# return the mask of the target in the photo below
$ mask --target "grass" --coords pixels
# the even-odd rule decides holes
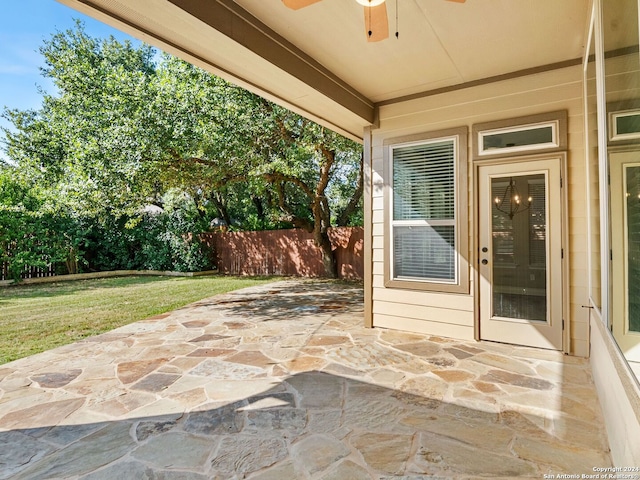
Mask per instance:
[[[237,289],[261,284],[274,280],[274,278],[259,278],[212,276],[199,277],[125,277],[61,282],[0,288],[0,364],[74,342],[89,336],[93,336],[136,321],[172,310],[207,297]]]

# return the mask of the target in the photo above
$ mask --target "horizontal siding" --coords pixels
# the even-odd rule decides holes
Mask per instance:
[[[381,126],[389,127],[385,134],[386,139],[397,136],[399,131],[417,132],[427,129],[432,130],[455,127],[460,125],[478,123],[551,111],[561,109],[573,109],[582,107],[582,98],[573,95],[577,89],[575,84],[558,91],[553,89],[543,92],[532,92],[520,98],[511,97],[507,98],[489,99],[468,104],[456,105],[448,109],[438,109],[437,121],[429,121],[417,113],[390,119],[383,119],[381,108]],[[540,103],[541,95],[552,95],[546,102]],[[487,112],[492,112],[488,116]]]
[[[397,330],[409,331],[424,334],[441,336],[466,340],[474,340],[474,331],[473,327],[448,324],[444,323],[423,321],[418,319],[379,314],[375,316],[377,327],[387,328]]]
[[[571,331],[571,339],[576,340],[589,341],[589,328],[588,317],[586,321],[579,321],[581,322],[574,321],[573,329]]]
[[[373,299],[382,302],[395,302],[401,305],[400,308],[404,305],[417,306],[429,306],[441,309],[449,309],[452,311],[473,312],[474,308],[473,301],[473,297],[468,295],[455,295],[455,305],[452,305],[451,298],[452,294],[437,293],[412,290],[403,290],[384,288],[374,288]]]
[[[383,276],[375,275],[377,276],[373,276],[373,280],[372,283],[374,289],[377,288],[383,288],[385,287],[384,280]],[[375,299],[374,302],[375,304]],[[375,322],[374,325],[375,327]]]
[[[377,236],[383,236],[384,234],[384,227],[383,223],[374,223],[373,226],[372,231],[372,235]]]
[[[406,115],[417,115],[422,112],[448,110],[452,105],[469,104],[474,104],[480,101],[501,98],[514,98],[511,108],[523,108],[527,105],[518,99],[524,94],[543,92],[549,89],[561,88],[566,85],[575,85],[576,81],[580,81],[583,70],[580,66],[547,72],[527,77],[521,77],[516,79],[488,84],[444,94],[430,96],[411,101],[394,104],[381,107],[380,111],[381,121],[385,121]],[[544,102],[545,93],[538,93],[537,99],[529,105],[538,105]],[[458,117],[463,120],[473,113],[468,111],[466,116]],[[492,116],[486,111],[482,111],[481,116]],[[500,114],[497,117],[487,121],[503,118]],[[576,98],[572,94],[569,98]],[[381,132],[376,130],[376,134]]]
[[[449,324],[454,325],[473,327],[473,312],[463,311],[446,308],[436,308],[429,306],[419,306],[402,303],[378,301],[374,302],[373,313],[378,314],[413,319],[417,318],[424,322]]]
[[[571,307],[570,315],[573,321],[578,322],[588,323],[589,319],[589,310],[585,305],[572,304]]]
[[[568,170],[565,185],[568,204],[568,253],[565,257],[567,263],[566,267],[569,277],[569,291],[566,300],[567,304],[565,314],[569,321],[569,345],[571,353],[580,356],[588,355],[588,328],[584,328],[588,320],[588,311],[580,307],[588,301],[587,293],[588,289],[586,282],[587,274],[587,246],[586,195],[584,133],[583,99],[580,97],[570,111],[568,122]]]
[[[586,192],[584,168],[584,140],[582,70],[580,66],[563,69],[390,105],[380,107],[380,128],[373,132],[373,170],[372,215],[374,235],[373,270],[373,298],[374,326],[393,328],[460,338],[473,338],[475,300],[474,295],[473,249],[474,241],[473,220],[475,213],[471,129],[474,124],[559,110],[568,110],[568,176],[566,184],[569,207],[567,214],[569,223],[568,266],[570,291],[566,308],[570,323],[570,341],[572,354],[581,355],[588,353],[588,329],[584,330],[589,313],[580,307],[588,302],[588,288],[584,280],[587,276],[586,219]],[[383,141],[392,138],[466,125],[469,128],[469,176],[467,198],[463,198],[469,205],[469,258],[472,271],[469,294],[441,294],[425,291],[385,288],[384,281],[385,262],[384,241],[385,230],[384,193],[385,173]]]

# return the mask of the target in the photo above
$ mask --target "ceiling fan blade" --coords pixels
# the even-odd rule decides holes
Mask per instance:
[[[287,7],[291,9],[296,10],[306,7],[310,5],[318,2],[322,0],[282,0],[283,4]]]
[[[386,2],[373,7],[364,7],[365,29],[365,34],[366,32],[368,42],[377,42],[388,38],[389,34],[388,20]]]

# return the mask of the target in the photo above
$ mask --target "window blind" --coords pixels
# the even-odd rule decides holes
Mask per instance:
[[[394,149],[394,170],[393,174],[394,192],[394,220],[433,219],[453,219],[455,210],[454,159],[454,148],[453,141],[405,147]]]
[[[528,217],[529,219],[529,232],[530,237],[529,250],[529,266],[546,266],[546,195],[545,193],[546,187],[544,183],[539,181],[530,181],[528,185],[529,189],[528,193],[532,200]]]
[[[424,278],[450,280],[455,278],[455,232],[453,226],[427,227],[395,227],[394,232],[394,269],[397,278]]]
[[[456,281],[455,180],[455,140],[447,140],[428,143],[398,147],[393,150],[393,215],[392,224],[393,246],[393,270],[395,279],[429,280],[450,283]]]

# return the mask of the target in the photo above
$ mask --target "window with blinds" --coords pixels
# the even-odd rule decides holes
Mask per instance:
[[[392,169],[392,214],[391,225],[392,233],[392,278],[399,280],[427,281],[445,283],[457,283],[456,224],[456,139],[452,138],[392,147],[391,153]]]

